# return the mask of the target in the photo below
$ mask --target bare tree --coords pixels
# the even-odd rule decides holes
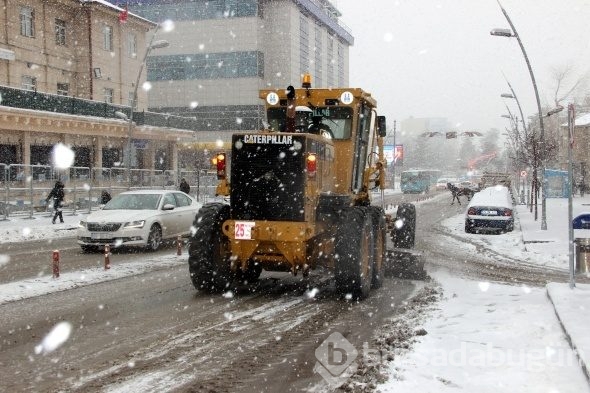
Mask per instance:
[[[562,66],[553,68],[551,74],[555,84],[554,87],[553,102],[555,106],[563,105],[562,104],[565,99],[575,97],[587,89],[589,74],[587,73],[580,76],[575,76],[575,69],[570,63]]]

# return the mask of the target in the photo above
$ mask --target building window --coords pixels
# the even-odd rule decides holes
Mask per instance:
[[[155,2],[139,2],[133,6],[133,12],[149,20],[161,22],[167,19],[171,19],[177,21],[187,21],[236,18],[257,16],[262,18],[262,8],[258,6],[258,0],[214,0],[204,1],[192,1],[176,2],[172,8],[169,2],[163,2],[159,4]]]
[[[137,37],[134,33],[129,33],[127,37],[127,53],[130,58],[136,58],[137,56]]]
[[[31,76],[27,76],[25,75],[21,77],[21,87],[26,90],[36,91],[36,78]]]
[[[327,56],[327,79],[328,87],[335,87],[334,72],[334,66],[335,62],[334,57],[334,38],[328,35],[327,45],[328,43]]]
[[[113,28],[110,26],[105,25],[103,28],[103,49],[108,51],[112,51],[113,49]]]
[[[65,83],[57,83],[57,94],[63,96],[68,96],[69,94],[69,84]]]
[[[309,73],[309,29],[308,22],[305,16],[300,15],[300,74]]]
[[[113,89],[108,88],[104,88],[104,102],[107,103],[111,104],[113,103],[113,99],[114,93]]]
[[[20,7],[20,15],[21,35],[28,37],[34,37],[34,12],[32,8],[28,7]]]
[[[66,22],[63,20],[59,19],[55,19],[55,31],[56,45],[60,45],[65,46],[66,44]]]
[[[264,75],[264,57],[262,52],[256,51],[251,51],[247,52],[240,52],[174,55],[158,56],[150,56],[147,60],[147,80],[152,81],[183,80],[216,79],[258,77],[262,78]]]
[[[339,41],[337,49],[338,53],[337,52],[338,60],[338,84],[339,86],[343,86],[345,85],[344,78],[344,48],[343,46]]]
[[[315,78],[314,85],[318,87],[323,87],[323,81],[322,76],[323,72],[322,61],[323,43],[322,38],[322,30],[316,26],[315,31],[315,44],[314,51],[315,49],[314,58]]]

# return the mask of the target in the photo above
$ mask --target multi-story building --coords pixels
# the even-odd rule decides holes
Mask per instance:
[[[0,13],[0,22],[6,27],[0,30],[0,86],[22,89],[21,93],[5,91],[0,103],[0,165],[51,165],[51,154],[53,146],[60,142],[70,146],[75,150],[75,166],[110,167],[123,162],[130,138],[141,139],[140,144],[132,143],[132,167],[164,169],[175,168],[174,160],[177,155],[176,141],[182,132],[167,129],[165,134],[156,128],[131,127],[123,120],[102,117],[96,112],[89,111],[90,116],[72,116],[69,110],[75,99],[89,100],[87,106],[103,103],[130,106],[133,94],[137,90],[136,110],[145,110],[147,106],[147,93],[135,86],[136,76],[140,74],[150,29],[154,30],[155,23],[130,13],[123,24],[119,19],[122,9],[101,0],[29,0],[25,2],[2,0],[4,12]],[[53,107],[38,110],[18,109],[18,102],[49,102],[47,96],[39,93],[54,94]],[[139,84],[145,81],[146,76],[144,71]]]
[[[175,28],[170,33],[159,32],[157,36],[170,42],[170,46],[151,55],[148,60],[148,79],[153,85],[149,95],[149,109],[155,111],[197,117],[198,131],[221,131],[259,128],[262,115],[258,89],[273,87],[281,88],[300,84],[302,74],[309,73],[313,76],[313,85],[318,87],[345,86],[349,84],[349,48],[353,43],[353,38],[348,28],[339,21],[340,13],[329,0],[131,0],[128,5],[131,11],[155,22],[173,21]]]

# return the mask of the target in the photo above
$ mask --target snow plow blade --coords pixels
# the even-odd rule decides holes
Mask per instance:
[[[424,262],[422,253],[412,249],[397,248],[387,249],[385,264],[385,276],[387,277],[407,279],[424,280],[428,278],[428,276],[424,268]]]

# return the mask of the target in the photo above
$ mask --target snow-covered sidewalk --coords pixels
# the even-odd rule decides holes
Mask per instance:
[[[466,280],[448,276],[446,272],[434,271],[430,275],[443,286],[444,296],[437,309],[422,326],[427,334],[419,338],[411,352],[400,352],[389,369],[390,381],[378,388],[384,392],[443,392],[447,391],[484,392],[529,392],[533,391],[556,392],[572,392],[589,391],[588,380],[585,374],[590,368],[590,337],[587,332],[590,321],[590,285],[578,285],[572,290],[567,283],[550,283],[545,289]],[[463,226],[465,216],[461,214],[444,221],[443,225],[456,236],[465,237],[485,247],[528,263],[569,271],[569,251],[567,199],[547,199],[547,230],[540,230],[540,208],[537,222],[527,206],[516,206],[518,224],[514,232],[500,235],[479,235],[465,234]],[[575,197],[573,205],[573,217],[590,210],[590,198]],[[576,230],[573,237],[590,237],[589,230]]]

